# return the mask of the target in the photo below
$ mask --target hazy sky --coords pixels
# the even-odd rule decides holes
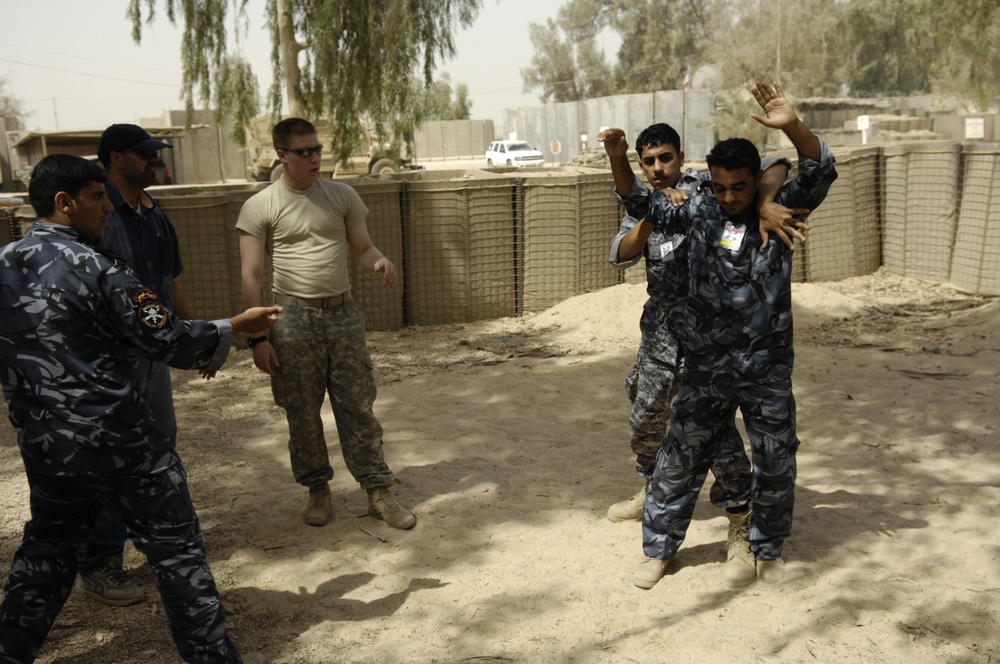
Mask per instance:
[[[5,26],[0,41],[0,76],[7,78],[6,90],[22,99],[30,113],[25,126],[42,130],[99,129],[116,122],[137,122],[140,118],[160,116],[164,110],[184,108],[179,98],[181,75],[179,56],[180,33],[163,16],[145,29],[140,47],[131,41],[129,20],[125,17],[126,0],[0,0]],[[499,123],[503,108],[539,104],[537,95],[523,95],[520,69],[528,65],[533,51],[527,33],[528,24],[554,17],[565,0],[485,0],[474,26],[456,33],[457,57],[440,65],[439,72],[449,72],[453,84],[464,83],[469,87],[473,118],[490,118]],[[249,0],[250,31],[243,52],[256,71],[263,93],[270,86],[269,44],[263,21],[263,0]]]

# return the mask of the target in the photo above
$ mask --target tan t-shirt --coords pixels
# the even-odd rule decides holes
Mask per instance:
[[[344,293],[350,288],[349,273],[350,248],[347,242],[347,230],[364,223],[368,210],[355,190],[347,185],[336,181],[320,179],[306,191],[297,191],[278,180],[246,201],[241,209],[236,227],[258,238],[264,238],[271,247],[274,292],[297,297],[310,298],[334,296]]]

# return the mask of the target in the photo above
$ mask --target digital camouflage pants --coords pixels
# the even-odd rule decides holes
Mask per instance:
[[[362,305],[352,300],[328,309],[286,306],[282,315],[269,333],[269,338],[278,356],[279,366],[272,380],[272,390],[276,404],[285,410],[290,432],[289,447],[292,471],[296,482],[309,487],[321,485],[333,477],[321,414],[325,396],[329,396],[344,459],[348,470],[364,489],[390,486],[395,480],[384,459],[381,426],[373,412],[376,390],[371,360],[364,335],[365,319]]]
[[[31,518],[25,527],[22,541],[14,556],[0,611],[0,662],[32,663],[73,587],[77,571],[77,549],[82,546],[102,505],[106,502],[116,509],[148,558],[177,650],[185,662],[207,664],[242,661],[228,635],[219,593],[207,561],[200,528],[187,487],[184,469],[174,450],[169,450],[157,459],[100,476],[74,477],[54,477],[27,470],[30,493]]]
[[[636,455],[636,470],[639,477],[652,478],[656,463],[657,455],[664,443],[670,421],[671,403],[678,386],[678,357],[676,341],[664,332],[656,331],[647,334],[645,329],[635,363],[626,381],[626,390],[632,405],[630,417],[631,449]],[[718,507],[741,507],[748,504],[751,484],[751,464],[744,447],[744,441],[731,420],[716,432],[715,453],[710,462],[710,468],[715,478],[710,493],[711,502]],[[665,330],[665,326],[660,326],[659,330]]]
[[[741,409],[752,452],[753,468],[750,494],[752,509],[750,531],[750,546],[757,560],[771,560],[780,556],[783,544],[791,532],[796,472],[796,453],[799,443],[795,429],[795,406],[791,382],[791,366],[784,364],[767,366],[762,375],[753,379],[732,377],[729,369],[716,366],[710,360],[699,362],[695,371],[690,371],[681,385],[673,410],[673,418],[666,442],[659,454],[644,508],[643,523],[643,546],[646,556],[663,559],[674,556],[683,541],[701,488],[718,446],[718,432],[731,423],[737,408]]]

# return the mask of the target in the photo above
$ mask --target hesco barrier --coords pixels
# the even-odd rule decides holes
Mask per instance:
[[[510,316],[518,314],[518,265],[515,254],[518,240],[514,195],[516,179],[511,176],[473,170],[469,171],[427,171],[394,176],[403,187],[402,203],[406,241],[403,252],[399,252],[405,277],[406,323],[419,325],[452,323]]]
[[[385,290],[379,277],[352,265],[353,292],[366,308],[368,329],[383,330],[409,325],[443,324],[518,315],[546,308],[569,297],[620,283],[643,283],[643,263],[623,272],[608,264],[609,245],[619,226],[622,213],[612,195],[611,172],[579,167],[496,173],[476,170],[418,172],[377,179],[364,177],[344,181],[356,189],[369,209],[368,228],[374,243],[397,265],[397,287]],[[1000,296],[1000,143],[927,143],[837,150],[839,176],[824,204],[811,215],[809,241],[796,249],[792,277],[798,281],[834,280],[871,273],[880,267],[908,277],[950,282],[972,293]],[[156,189],[152,191],[177,228],[186,270],[182,280],[191,308],[202,318],[228,317],[241,310],[237,217],[242,203],[267,183]],[[16,208],[18,220],[30,214],[30,208]]]
[[[881,199],[879,194],[881,183],[880,150],[874,147],[847,151],[836,151],[838,178],[833,184],[824,203],[808,217],[810,229],[807,242],[796,249],[793,266],[796,281],[829,281],[876,272],[881,263],[880,211]]]
[[[404,325],[403,299],[406,280],[401,259],[404,247],[400,200],[402,189],[402,182],[362,177],[344,181],[356,190],[369,211],[367,227],[373,243],[393,262],[397,269],[397,283],[394,288],[388,289],[384,286],[381,273],[377,274],[362,269],[352,255],[350,276],[353,296],[364,305],[367,329],[376,330],[396,329]]]
[[[884,225],[883,263],[889,271],[907,277],[944,281],[950,278],[951,257],[958,217],[960,144],[952,142],[926,143],[887,146],[883,149],[885,178],[883,215]]]
[[[972,292],[987,295],[1000,295],[1000,186],[1000,143],[968,143],[963,145],[962,185],[960,199],[959,218],[951,264],[950,280],[954,285]]]
[[[576,173],[526,173],[519,179],[518,193],[523,241],[519,254],[522,267],[522,311],[540,311],[576,294],[593,291],[621,283],[622,274],[608,262],[609,244],[617,231],[622,213],[612,194],[613,184],[609,172],[578,168]]]

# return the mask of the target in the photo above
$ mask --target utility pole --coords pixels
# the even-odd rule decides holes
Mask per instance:
[[[782,31],[781,27],[782,17],[782,0],[777,0],[777,19],[776,58],[776,73],[775,80],[781,80],[781,45]]]

